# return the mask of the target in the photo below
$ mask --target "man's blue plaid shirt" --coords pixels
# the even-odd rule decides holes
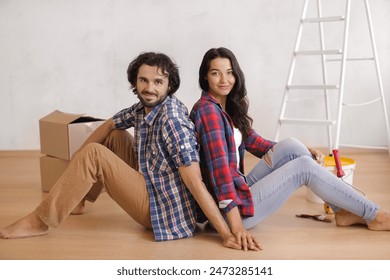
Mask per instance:
[[[151,220],[156,241],[163,241],[189,237],[193,236],[196,224],[195,217],[195,201],[182,180],[178,170],[179,166],[190,166],[192,161],[199,162],[196,137],[193,123],[188,117],[188,111],[184,104],[175,97],[167,97],[165,101],[158,105],[146,116],[142,103],[138,103],[115,114],[113,118],[117,129],[126,129],[134,127],[134,134],[135,142],[134,151],[139,163],[140,172],[144,175],[150,198],[150,206]]]

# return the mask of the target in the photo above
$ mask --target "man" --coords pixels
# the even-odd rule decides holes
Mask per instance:
[[[234,237],[202,181],[198,162],[199,158],[196,148],[197,144],[193,124],[189,119],[186,107],[173,95],[180,86],[180,78],[177,66],[165,54],[148,52],[141,54],[130,63],[127,72],[129,81],[140,102],[119,112],[105,122],[90,136],[72,159],[67,169],[49,193],[32,213],[5,228],[0,229],[0,237],[5,239],[37,236],[47,234],[50,227],[57,227],[70,214],[82,214],[85,206],[85,200],[95,201],[104,187],[110,197],[136,221],[145,227],[153,230],[156,241],[174,240],[193,236],[196,223],[195,200],[222,237],[224,246],[236,249],[246,249],[252,245],[241,244]],[[125,130],[134,126],[134,138]]]

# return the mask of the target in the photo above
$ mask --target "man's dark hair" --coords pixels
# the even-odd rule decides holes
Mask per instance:
[[[167,55],[160,53],[150,52],[146,52],[141,54],[135,59],[131,62],[128,68],[127,72],[128,80],[132,87],[134,94],[137,94],[136,88],[136,84],[138,72],[140,67],[144,64],[151,66],[156,66],[162,73],[168,77],[169,82],[167,95],[170,96],[176,92],[180,85],[180,80],[179,71],[177,66]]]

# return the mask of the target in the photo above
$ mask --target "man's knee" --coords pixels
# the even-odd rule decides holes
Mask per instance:
[[[133,144],[133,138],[130,133],[126,130],[123,130],[115,129],[111,131],[105,140],[104,143],[105,146],[110,147],[119,143],[126,143]]]
[[[100,152],[101,150],[105,148],[104,146],[98,143],[88,143],[80,152],[80,153],[87,154],[95,154]]]
[[[127,135],[129,135],[128,131],[126,130],[114,129],[110,132],[109,136],[114,137],[127,137]]]

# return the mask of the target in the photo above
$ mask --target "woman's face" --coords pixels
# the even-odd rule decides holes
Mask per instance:
[[[226,97],[232,89],[235,83],[235,76],[233,75],[233,71],[230,60],[227,58],[223,58],[219,57],[210,61],[210,66],[207,75],[207,79],[210,93],[212,94],[215,99],[220,100],[226,99]]]

